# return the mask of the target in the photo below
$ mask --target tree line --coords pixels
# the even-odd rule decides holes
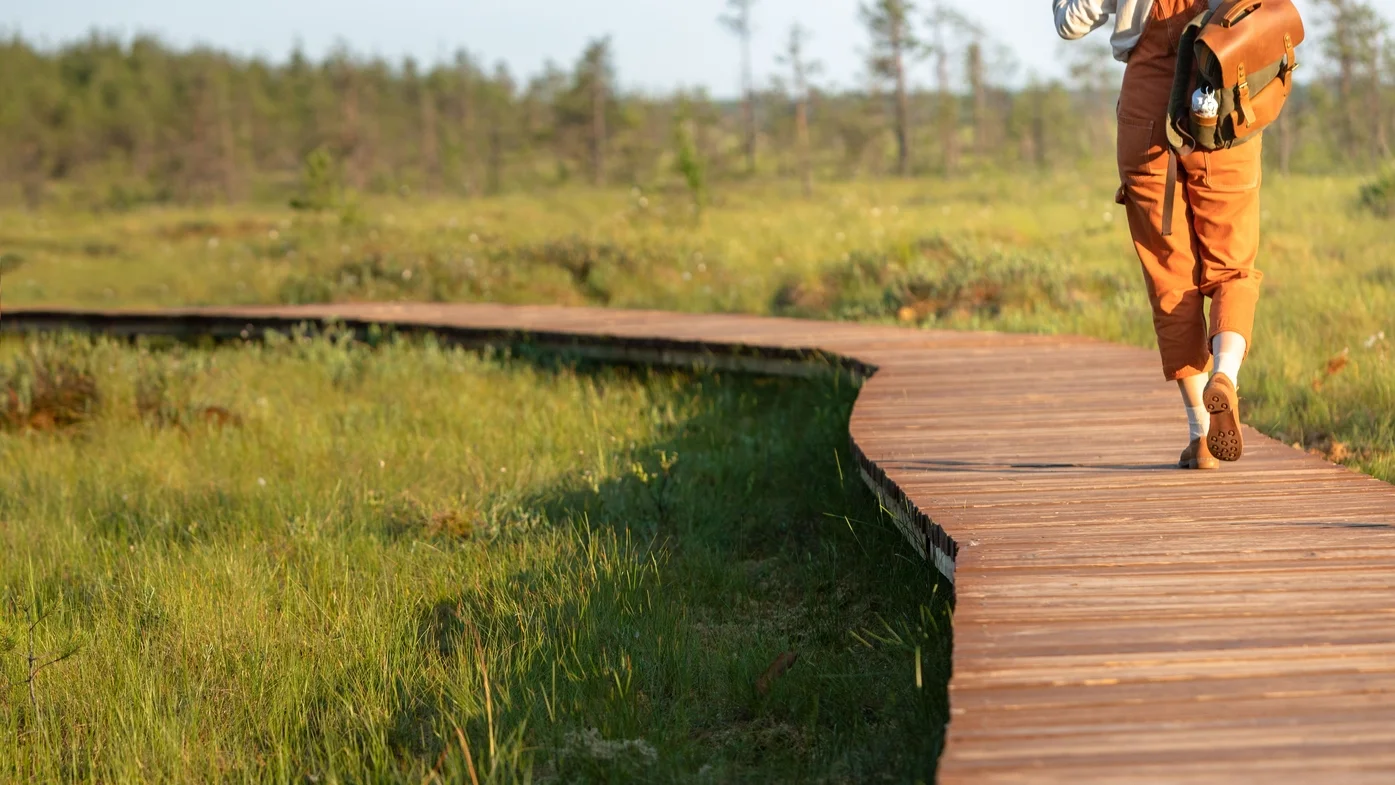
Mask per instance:
[[[867,34],[865,82],[839,91],[820,85],[821,65],[809,57],[809,32],[790,24],[771,83],[756,83],[750,41],[760,19],[757,0],[726,0],[724,12],[713,18],[734,35],[733,55],[741,60],[742,96],[722,102],[700,90],[655,95],[624,91],[613,62],[611,38],[596,38],[568,68],[552,64],[524,79],[503,65],[487,66],[466,51],[433,65],[360,57],[344,47],[317,61],[297,51],[280,64],[206,48],[179,50],[149,36],[125,41],[98,33],[46,50],[15,34],[0,42],[0,198],[36,206],[61,195],[115,207],[145,202],[282,198],[302,177],[308,160],[349,188],[372,192],[445,192],[472,196],[576,182],[649,186],[678,181],[700,189],[708,181],[756,176],[796,178],[808,192],[821,180],[874,176],[954,175],[984,169],[1031,170],[1070,166],[1112,154],[1114,69],[1103,41],[1062,46],[1066,77],[1045,79],[1026,73],[980,22],[940,0],[865,0],[859,14]],[[1395,49],[1388,40],[1388,21],[1363,0],[1314,0],[1318,13],[1301,56],[1307,78],[1265,148],[1272,166],[1300,171],[1366,170],[1390,157]]]

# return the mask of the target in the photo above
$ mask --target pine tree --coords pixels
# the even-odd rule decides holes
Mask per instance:
[[[941,138],[943,157],[943,168],[946,174],[953,174],[959,167],[960,150],[959,145],[959,101],[954,91],[951,79],[950,64],[956,53],[956,42],[973,40],[981,34],[975,24],[957,10],[947,6],[940,0],[934,0],[926,21],[932,31],[927,49],[933,55],[936,65],[936,87],[938,126],[938,134]]]
[[[921,44],[910,23],[915,8],[909,0],[873,0],[870,4],[864,3],[860,8],[861,17],[872,39],[872,44],[869,65],[873,74],[890,85],[893,92],[897,149],[897,172],[901,177],[910,176],[912,163],[912,141],[907,79],[907,62],[920,51]]]
[[[456,52],[452,77],[452,98],[450,102],[455,137],[459,140],[456,146],[460,182],[467,196],[476,193],[476,167],[480,160],[480,143],[477,129],[481,98],[488,90],[483,76],[467,51],[461,50]]]
[[[809,198],[813,193],[813,167],[809,120],[811,97],[810,78],[821,69],[821,64],[816,61],[809,61],[805,53],[809,32],[796,23],[790,29],[785,53],[778,58],[778,62],[790,70],[789,90],[792,94],[795,110],[795,143],[799,164],[800,178],[804,195]]]
[[[757,128],[755,104],[756,99],[752,66],[751,44],[753,29],[751,19],[751,9],[757,0],[727,0],[727,13],[718,20],[739,39],[741,47],[741,72],[742,76],[744,149],[748,174],[754,174],[757,166]]]
[[[611,42],[609,37],[594,40],[587,46],[578,68],[578,86],[583,89],[589,102],[590,123],[589,140],[592,181],[595,186],[604,185],[606,181],[606,151],[608,138],[607,119],[610,98],[613,92],[614,72],[611,60]]]
[[[1113,141],[1108,132],[1112,113],[1110,98],[1118,82],[1114,72],[1116,65],[1110,46],[1102,42],[1090,42],[1063,46],[1063,58],[1067,58],[1067,71],[1077,99],[1082,104],[1076,114],[1083,120],[1084,132],[1082,136],[1088,149],[1108,149]]]
[[[505,161],[505,140],[511,136],[511,132],[516,126],[513,115],[512,108],[516,101],[514,80],[505,64],[501,63],[496,66],[493,78],[488,86],[487,100],[488,124],[488,156],[486,188],[489,193],[497,195],[503,188]]]
[[[1360,0],[1316,0],[1323,13],[1326,30],[1322,40],[1322,52],[1336,69],[1338,107],[1339,145],[1347,156],[1372,157],[1380,155],[1383,142],[1385,120],[1380,110],[1381,96],[1381,42],[1389,25],[1372,6]],[[1375,122],[1363,128],[1362,117],[1369,117]]]

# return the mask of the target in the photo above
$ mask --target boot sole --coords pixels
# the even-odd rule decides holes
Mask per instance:
[[[1242,430],[1238,409],[1238,399],[1233,399],[1222,391],[1208,388],[1204,395],[1204,403],[1211,416],[1210,429],[1207,438],[1207,444],[1213,456],[1221,461],[1230,462],[1238,461],[1242,457],[1244,449]]]

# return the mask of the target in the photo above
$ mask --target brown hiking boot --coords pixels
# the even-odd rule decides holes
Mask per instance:
[[[1215,373],[1203,391],[1203,402],[1211,416],[1210,430],[1207,439],[1209,451],[1221,461],[1234,462],[1241,458],[1244,449],[1237,393],[1233,382],[1223,373]]]
[[[1205,439],[1198,438],[1192,441],[1188,447],[1181,455],[1178,466],[1182,469],[1197,470],[1214,470],[1220,468],[1220,463],[1211,453]]]

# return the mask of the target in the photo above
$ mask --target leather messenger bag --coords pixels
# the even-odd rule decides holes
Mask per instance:
[[[1178,61],[1166,126],[1170,145],[1167,198],[1164,207],[1163,234],[1170,234],[1178,155],[1186,155],[1197,149],[1212,151],[1236,146],[1255,139],[1278,118],[1293,89],[1293,74],[1297,67],[1296,48],[1304,41],[1305,31],[1299,11],[1291,0],[1228,0],[1215,9],[1203,12],[1186,25],[1179,48]],[[1192,112],[1192,96],[1199,88],[1212,93],[1219,107],[1214,117],[1200,117]]]

